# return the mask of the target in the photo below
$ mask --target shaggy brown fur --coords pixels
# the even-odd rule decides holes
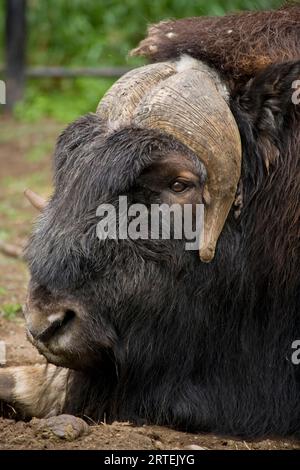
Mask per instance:
[[[147,57],[152,61],[161,61],[177,57],[185,53],[211,64],[224,73],[235,80],[248,79],[271,64],[300,59],[300,5],[294,4],[275,11],[248,12],[229,15],[225,17],[214,17],[188,18],[175,21],[165,21],[150,27],[148,31],[148,37],[140,43],[139,47],[132,52],[133,55],[142,55]]]

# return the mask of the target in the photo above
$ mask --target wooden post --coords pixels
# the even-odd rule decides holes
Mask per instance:
[[[5,76],[6,84],[6,100],[7,110],[11,111],[15,103],[23,97],[25,74],[26,22],[26,0],[6,0],[6,72]]]

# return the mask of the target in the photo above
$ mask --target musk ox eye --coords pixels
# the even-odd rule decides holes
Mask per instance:
[[[171,184],[170,188],[173,192],[178,193],[185,191],[189,186],[188,184],[182,181],[176,180]]]

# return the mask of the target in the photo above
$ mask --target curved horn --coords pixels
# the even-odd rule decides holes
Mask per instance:
[[[43,198],[33,191],[29,189],[24,190],[24,194],[26,198],[32,205],[34,207],[38,210],[41,211],[43,211],[47,204],[47,201]]]
[[[100,102],[96,111],[103,119],[108,121],[112,126],[120,127],[129,124],[136,108],[147,92],[155,86],[161,81],[169,77],[176,72],[176,65],[170,61],[148,65],[132,70],[124,75],[109,89]]]
[[[191,149],[206,166],[208,177],[205,190],[209,200],[206,205],[204,225],[204,236],[200,244],[200,259],[204,262],[209,262],[213,259],[217,242],[229,212],[234,200],[241,171],[241,145],[240,136],[237,125],[228,105],[218,90],[212,76],[200,70],[193,69],[180,72],[166,79],[147,94],[138,106],[131,123],[141,127],[161,130],[171,135]]]

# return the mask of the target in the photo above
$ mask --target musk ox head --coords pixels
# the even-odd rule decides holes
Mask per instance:
[[[241,151],[240,138],[236,123],[229,108],[226,87],[215,73],[204,64],[192,59],[185,59],[179,63],[169,62],[146,66],[128,73],[113,86],[100,103],[96,114],[87,115],[69,126],[59,138],[54,159],[54,193],[47,205],[30,191],[26,194],[42,212],[27,250],[31,276],[27,306],[25,313],[29,338],[51,363],[72,368],[88,368],[112,356],[118,360],[125,355],[133,338],[137,335],[143,338],[143,323],[147,323],[147,331],[159,328],[184,327],[185,320],[172,319],[180,310],[181,301],[190,303],[194,289],[190,281],[194,266],[203,265],[201,276],[205,276],[214,257],[217,243],[234,200],[241,171]],[[126,195],[129,203],[158,204],[205,204],[204,235],[200,247],[200,254],[185,251],[184,240],[162,240],[98,239],[96,229],[99,219],[96,214],[99,205],[109,203],[118,208],[120,195]],[[147,350],[147,337],[143,344]]]

